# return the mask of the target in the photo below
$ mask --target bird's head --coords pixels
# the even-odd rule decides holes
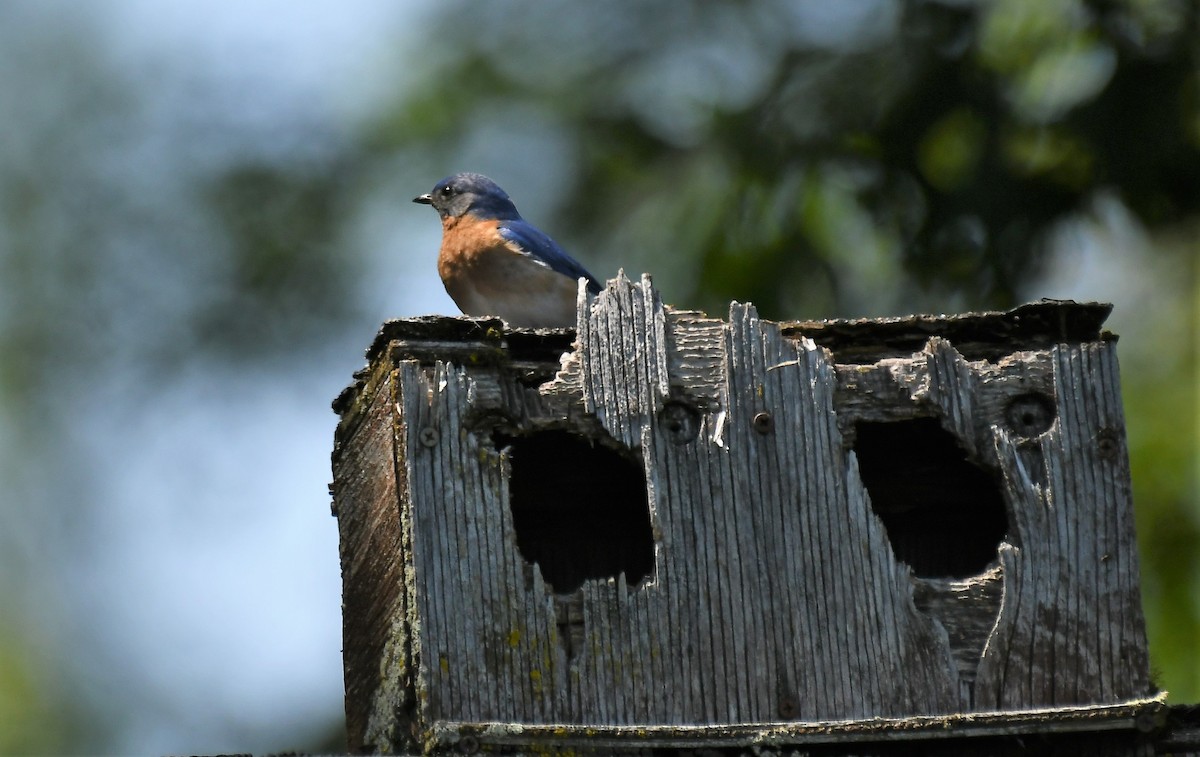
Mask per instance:
[[[437,183],[431,192],[414,197],[413,202],[431,205],[436,209],[441,217],[456,217],[469,214],[488,219],[511,220],[520,218],[514,204],[504,190],[487,177],[476,173],[459,173],[444,179]]]

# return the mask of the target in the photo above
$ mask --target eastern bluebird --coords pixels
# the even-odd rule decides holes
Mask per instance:
[[[441,217],[443,232],[437,268],[448,293],[465,315],[498,316],[513,326],[538,328],[575,326],[578,278],[586,278],[589,292],[600,293],[600,285],[594,277],[544,233],[521,218],[509,196],[490,179],[478,173],[460,173],[441,180],[431,192],[415,197],[413,202],[432,205]]]

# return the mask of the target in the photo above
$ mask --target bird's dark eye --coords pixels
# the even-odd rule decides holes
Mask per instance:
[[[443,196],[448,197],[453,194],[453,190],[450,185],[446,185],[441,188],[440,192]]]

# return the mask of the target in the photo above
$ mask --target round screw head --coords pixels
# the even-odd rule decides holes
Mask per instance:
[[[427,448],[431,448],[436,446],[440,440],[440,434],[435,427],[427,426],[420,429],[418,433],[418,438],[421,444]]]
[[[1104,428],[1098,434],[1096,439],[1097,451],[1100,457],[1107,460],[1115,460],[1120,452],[1121,446],[1117,432],[1109,428]]]
[[[1004,410],[1005,420],[1010,429],[1020,437],[1029,438],[1036,437],[1050,429],[1055,419],[1056,411],[1054,402],[1047,396],[1038,392],[1027,392],[1011,398]]]
[[[798,705],[795,699],[790,696],[785,696],[780,701],[778,707],[778,711],[781,718],[789,720],[795,718],[799,713]]]
[[[774,421],[770,413],[764,412],[759,412],[752,418],[752,426],[757,433],[766,435],[773,430]]]
[[[694,440],[698,434],[700,422],[700,414],[691,404],[677,400],[671,400],[664,404],[658,415],[658,420],[670,440],[676,444],[686,444]]]

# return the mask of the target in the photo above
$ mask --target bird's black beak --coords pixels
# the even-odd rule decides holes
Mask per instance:
[[[429,192],[416,197],[411,200],[415,203],[430,205],[432,205],[432,196]]]

